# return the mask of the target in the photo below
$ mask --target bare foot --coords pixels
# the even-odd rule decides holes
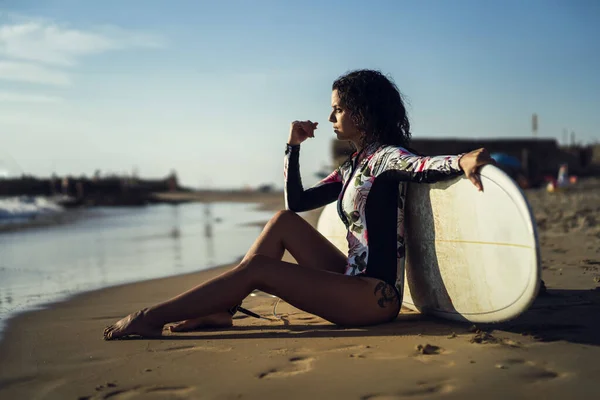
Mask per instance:
[[[149,324],[147,320],[145,320],[145,314],[146,310],[145,309],[131,314],[108,327],[104,331],[104,340],[112,340],[122,338],[127,336],[136,335],[144,337],[157,337],[162,336],[162,326],[153,325]]]
[[[171,326],[170,327],[170,332],[183,332],[196,330],[206,328],[227,328],[232,326],[232,315],[227,312],[219,313],[197,318],[184,321]]]

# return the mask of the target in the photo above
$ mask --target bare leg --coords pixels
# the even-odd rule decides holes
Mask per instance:
[[[346,261],[345,256],[310,226],[303,221],[307,228],[303,229],[300,223],[290,222],[301,218],[290,212],[280,212],[270,222],[239,266],[166,302],[130,315],[105,330],[105,339],[114,339],[124,336],[136,334],[147,336],[159,335],[164,324],[216,313],[242,301],[255,288],[278,296],[300,309],[320,316],[334,323],[342,325],[363,325],[384,322],[398,314],[400,304],[392,286],[372,278],[351,277],[340,274],[343,270]],[[280,261],[285,246],[301,265],[292,264]],[[287,231],[281,228],[290,225],[297,229]]]
[[[228,311],[226,312],[220,312],[206,316],[197,317],[173,324],[169,326],[170,332],[181,332],[194,331],[209,328],[228,328],[233,326],[233,314]],[[254,316],[260,317],[248,310],[242,310],[240,306],[240,312],[248,313],[248,311]],[[247,318],[248,316],[243,316],[240,318]]]
[[[233,316],[228,312],[219,312],[211,315],[189,319],[170,326],[169,328],[171,332],[185,332],[211,328],[228,328],[233,326]]]
[[[260,235],[245,256],[244,260],[247,260],[254,255],[259,254],[275,259],[280,260],[284,253],[287,249],[300,265],[312,268],[326,270],[343,274],[347,259],[346,255],[341,252],[321,235],[309,224],[295,213],[288,211],[281,211],[276,214],[265,227]],[[171,332],[181,332],[205,328],[223,328],[232,326],[232,316],[228,311],[218,313],[186,320],[170,327]]]

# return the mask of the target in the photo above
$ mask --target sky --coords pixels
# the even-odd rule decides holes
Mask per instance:
[[[577,141],[586,144],[600,140],[600,2],[594,0],[462,1],[429,0],[365,1],[213,1],[105,0],[96,2],[79,0],[0,0],[0,175],[83,175],[136,172],[143,177],[163,177],[175,169],[182,184],[192,187],[233,188],[283,184],[283,155],[291,120],[311,120],[321,123],[313,138],[302,144],[300,163],[305,187],[317,182],[316,171],[329,169],[333,131],[327,119],[331,108],[331,82],[349,70],[364,68],[378,69],[392,78],[407,101],[413,137],[531,137],[531,116],[536,113],[539,119],[539,136],[563,141],[563,131],[574,132]]]

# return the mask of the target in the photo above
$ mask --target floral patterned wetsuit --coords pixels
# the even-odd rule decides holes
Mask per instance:
[[[286,208],[296,212],[300,212],[320,207],[337,199],[338,203],[338,213],[347,228],[347,236],[349,251],[345,275],[361,275],[377,278],[396,287],[401,298],[403,288],[405,247],[404,242],[404,207],[406,191],[406,182],[434,182],[460,175],[462,171],[459,166],[459,156],[442,156],[430,157],[418,156],[399,146],[380,145],[375,143],[354,154],[343,164],[327,177],[311,188],[304,190],[301,181],[299,165],[300,145],[286,147],[284,168]]]

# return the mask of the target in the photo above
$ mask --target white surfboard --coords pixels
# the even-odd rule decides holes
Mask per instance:
[[[416,311],[448,319],[481,323],[500,322],[515,318],[529,307],[537,295],[541,274],[538,236],[530,207],[521,189],[499,168],[488,164],[480,172],[484,191],[480,192],[464,176],[433,184],[409,183],[405,213],[406,256],[403,305]],[[316,228],[343,252],[347,252],[346,230],[337,213],[337,203],[331,203],[324,208]]]

